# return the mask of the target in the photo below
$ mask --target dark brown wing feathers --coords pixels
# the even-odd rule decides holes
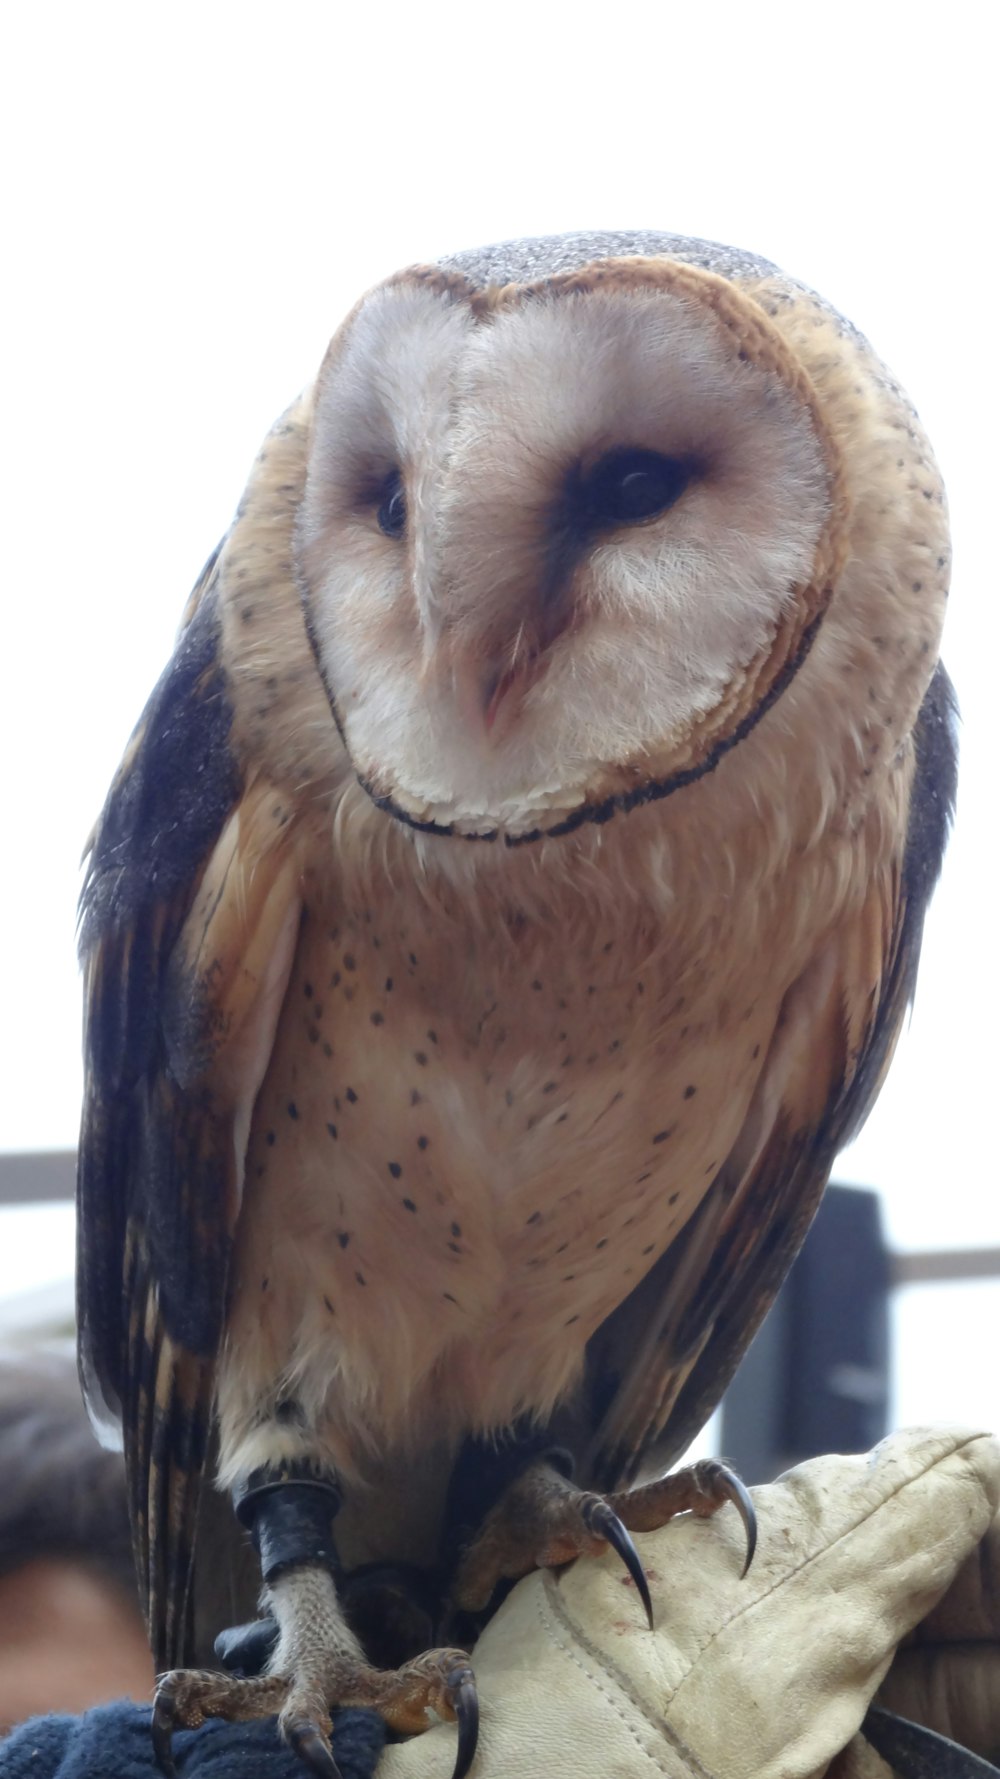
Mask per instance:
[[[206,1096],[181,1093],[166,1065],[160,1013],[164,976],[206,860],[240,792],[239,776],[229,749],[229,706],[217,655],[218,629],[209,564],[189,626],[147,707],[95,832],[82,902],[82,952],[85,970],[87,1075],[78,1174],[78,1309],[83,1377],[91,1401],[122,1419],[136,1558],[158,1663],[166,1666],[182,1659],[193,1530],[209,1424],[212,1364],[224,1314],[234,1188],[231,1119]]]
[[[822,1115],[798,1124],[782,1113],[728,1217],[724,1202],[733,1183],[722,1174],[680,1242],[673,1245],[639,1287],[595,1335],[588,1353],[587,1391],[589,1439],[585,1466],[593,1487],[617,1488],[644,1467],[669,1465],[684,1450],[713,1411],[779,1289],[807,1231],[838,1152],[858,1130],[877,1096],[914,990],[925,912],[939,872],[954,807],[956,779],[956,707],[951,683],[939,665],[921,708],[915,732],[916,757],[907,838],[877,1002],[869,1008],[866,1028],[856,1040],[846,1009],[842,1010],[841,1061]],[[692,1289],[679,1295],[675,1284],[691,1245],[701,1243],[709,1257],[705,1268],[693,1268]]]

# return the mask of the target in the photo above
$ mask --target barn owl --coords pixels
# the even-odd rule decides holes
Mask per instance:
[[[132,739],[93,836],[83,902],[87,1077],[79,1174],[81,1355],[94,1412],[123,1424],[136,1553],[161,1680],[153,1729],[165,1766],[173,1725],[278,1711],[286,1738],[331,1779],[330,1705],[371,1704],[398,1730],[457,1716],[457,1774],[468,1771],[477,1736],[473,1670],[455,1630],[519,1573],[615,1545],[644,1593],[632,1532],[733,1501],[753,1534],[745,1490],[713,1463],[631,1488],[678,1457],[711,1412],[801,1242],[834,1158],[878,1093],[913,985],[925,906],[940,864],[953,792],[952,694],[936,658],[950,562],[942,486],[915,412],[862,337],[815,294],[751,254],[671,235],[607,233],[524,241],[461,254],[393,276],[364,297],[334,337],[317,379],[267,437],[230,530],[197,581],[173,656]],[[188,1659],[197,1518],[206,1470],[254,1536],[276,1639],[264,1674],[242,1679],[177,1666]],[[352,1576],[413,1579],[421,1627],[396,1665],[376,1666],[359,1639]]]

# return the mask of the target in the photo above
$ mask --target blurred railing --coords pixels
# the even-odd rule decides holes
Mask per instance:
[[[75,1152],[68,1150],[0,1154],[0,1241],[4,1240],[2,1210],[10,1208],[73,1200],[75,1185]],[[941,1249],[888,1254],[887,1276],[890,1287],[1000,1278],[1000,1246],[969,1249]],[[73,1281],[67,1277],[29,1291],[15,1292],[0,1298],[0,1337],[29,1338],[33,1332],[63,1331],[73,1324]]]

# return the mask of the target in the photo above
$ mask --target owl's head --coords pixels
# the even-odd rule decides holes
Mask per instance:
[[[416,269],[374,290],[335,337],[318,382],[307,482],[297,527],[297,568],[314,649],[355,770],[365,787],[401,819],[466,834],[553,832],[657,793],[711,763],[755,722],[804,655],[836,574],[838,463],[808,376],[762,308],[732,281],[664,257],[612,257],[533,281],[481,285],[453,268]]]

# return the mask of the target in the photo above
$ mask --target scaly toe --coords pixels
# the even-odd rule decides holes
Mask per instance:
[[[174,1670],[158,1677],[151,1719],[151,1737],[156,1761],[167,1779],[175,1779],[176,1772],[172,1749],[173,1733],[178,1728],[191,1729],[200,1727],[206,1718],[219,1717],[229,1721],[255,1721],[277,1712],[287,1696],[288,1682],[279,1676],[244,1680],[209,1671]]]
[[[476,1752],[479,1729],[479,1703],[474,1674],[466,1652],[456,1649],[440,1649],[427,1652],[401,1668],[394,1674],[380,1673],[378,1694],[373,1694],[371,1702],[392,1728],[406,1732],[418,1731],[427,1727],[426,1712],[429,1707],[445,1720],[457,1722],[458,1738],[453,1779],[466,1779]]]

